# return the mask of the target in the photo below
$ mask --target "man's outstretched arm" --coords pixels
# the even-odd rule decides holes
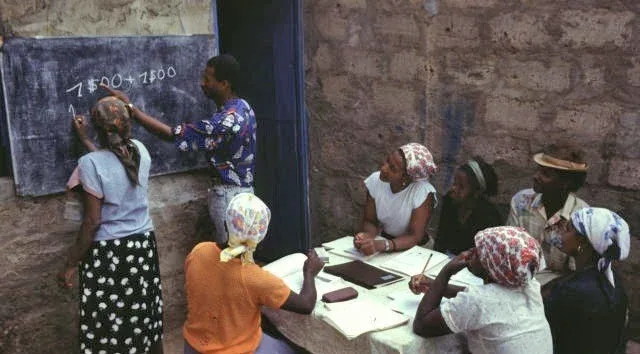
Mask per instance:
[[[121,91],[113,89],[101,83],[100,87],[106,90],[111,95],[116,97],[124,102],[129,107],[132,118],[136,119],[144,128],[153,134],[164,140],[173,141],[174,137],[171,127],[157,119],[147,114],[132,104],[129,99],[128,96]]]

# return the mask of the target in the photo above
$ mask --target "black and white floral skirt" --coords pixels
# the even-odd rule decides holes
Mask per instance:
[[[162,313],[162,294],[157,250],[154,232],[148,232],[113,240],[94,242],[79,269],[80,289],[80,328],[79,335],[80,353],[146,353],[154,343],[161,340],[163,332]]]

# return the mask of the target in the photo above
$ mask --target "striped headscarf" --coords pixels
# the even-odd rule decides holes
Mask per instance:
[[[541,257],[541,250],[538,242],[521,228],[506,226],[501,226],[486,229],[478,232],[475,236],[476,251],[483,267],[487,270],[494,281],[502,285],[509,287],[521,287],[527,284],[533,277],[538,270]]]
[[[589,207],[575,211],[571,216],[572,223],[578,233],[587,238],[594,249],[600,256],[597,265],[598,269],[604,273],[612,286],[615,286],[611,265],[611,260],[623,260],[628,257],[630,249],[630,231],[627,222],[614,212],[604,208],[597,208]]]
[[[251,193],[241,193],[232,198],[226,210],[226,224],[228,231],[228,247],[221,252],[220,259],[223,262],[227,262],[240,254],[243,264],[254,263],[253,254],[259,242],[263,240],[266,235],[271,215],[270,210],[261,199]]]

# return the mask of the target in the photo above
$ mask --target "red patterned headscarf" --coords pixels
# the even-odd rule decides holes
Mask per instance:
[[[538,242],[521,228],[505,226],[488,228],[477,233],[474,239],[478,256],[483,267],[487,270],[494,281],[502,285],[510,287],[520,287],[525,285],[535,274],[538,270],[541,257],[541,250]]]
[[[410,143],[399,147],[405,157],[407,174],[411,177],[412,181],[427,180],[431,174],[432,175],[438,171],[432,155],[426,147],[417,143]]]

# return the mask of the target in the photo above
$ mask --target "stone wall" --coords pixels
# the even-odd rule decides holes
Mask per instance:
[[[72,196],[62,194],[36,198],[20,198],[13,195],[13,180],[0,177],[0,308],[0,353],[72,353],[77,347],[77,331],[75,327],[78,302],[77,286],[71,290],[62,290],[56,285],[55,274],[62,268],[68,248],[74,241],[80,225],[80,203]],[[55,36],[211,34],[211,1],[199,0],[2,0],[0,4],[0,36]],[[157,231],[164,300],[165,339],[169,335],[176,340],[164,340],[167,354],[181,351],[180,328],[184,320],[185,310],[183,265],[185,256],[194,244],[204,239],[210,231],[205,198],[208,182],[205,173],[196,173],[151,177],[150,186],[151,215]]]
[[[376,168],[389,151],[408,141],[424,142],[432,149],[442,169],[433,181],[440,192],[445,192],[456,165],[475,155],[480,155],[496,167],[501,185],[497,200],[505,210],[512,195],[520,189],[530,187],[535,166],[530,156],[548,143],[568,138],[583,146],[591,166],[586,185],[578,194],[593,205],[611,208],[625,217],[636,236],[640,226],[640,147],[640,51],[640,6],[637,1],[583,1],[411,0],[318,0],[305,2],[306,88],[307,104],[310,115],[311,195],[314,243],[352,233],[359,223],[365,192],[362,180]],[[640,335],[640,243],[634,237],[630,258],[620,266],[631,303],[631,332],[637,339]]]

